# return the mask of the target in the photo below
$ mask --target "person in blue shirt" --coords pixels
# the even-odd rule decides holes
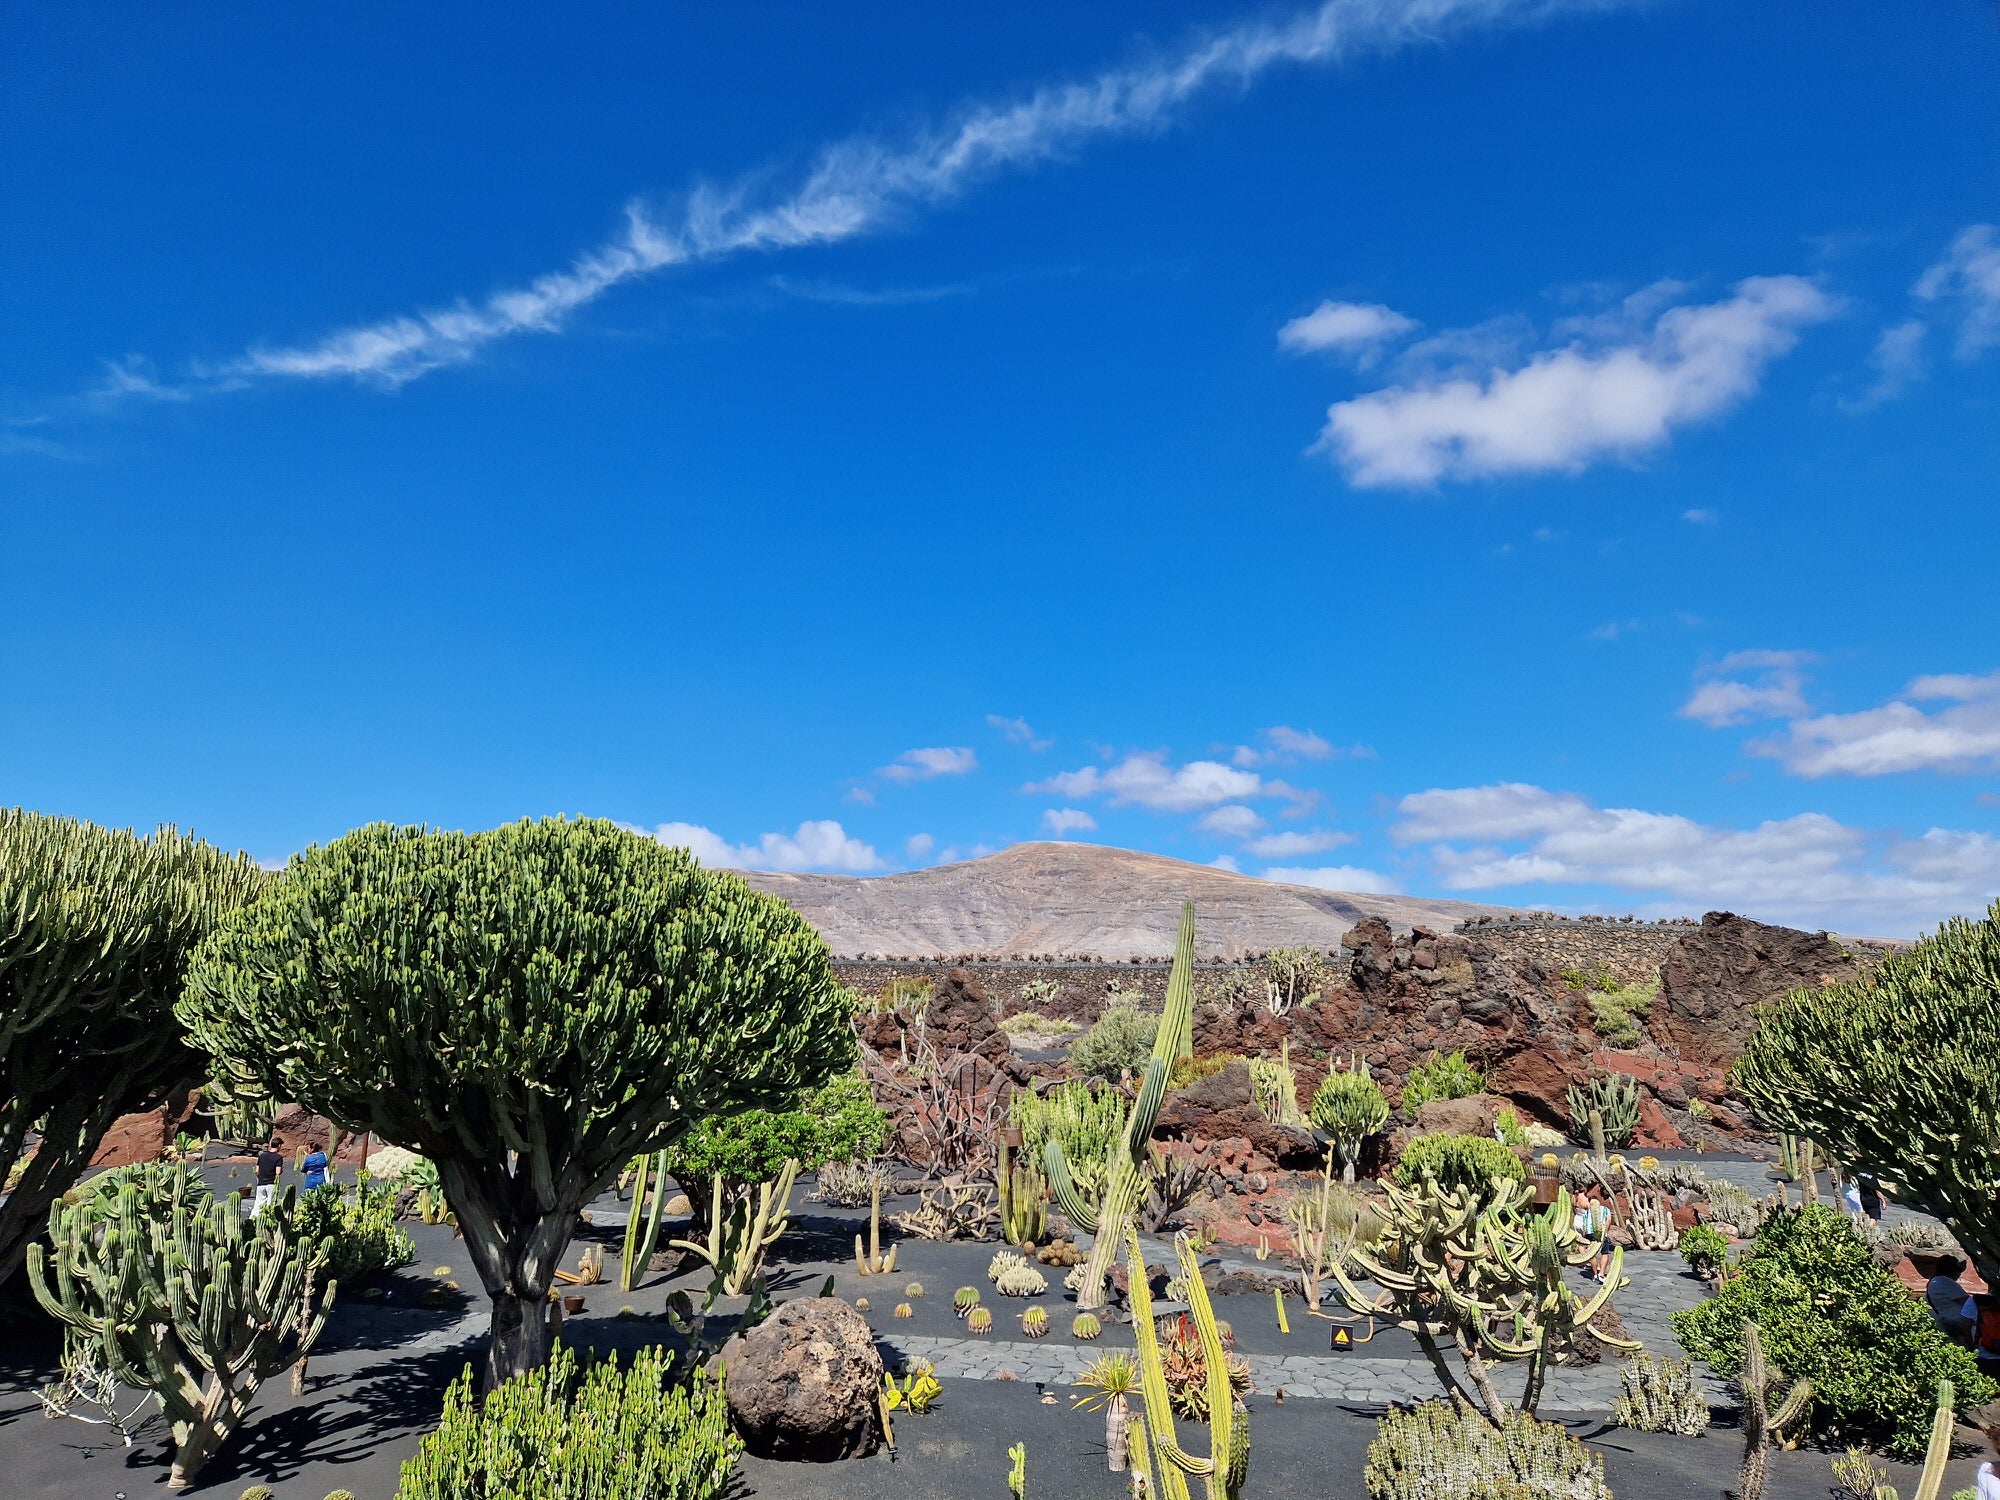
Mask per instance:
[[[325,1185],[328,1181],[329,1161],[324,1150],[316,1146],[303,1160],[302,1165],[303,1176],[302,1181],[304,1189],[308,1192]]]

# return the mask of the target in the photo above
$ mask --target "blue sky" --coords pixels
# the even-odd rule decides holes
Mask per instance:
[[[2000,9],[1970,0],[1911,7],[1429,0],[1336,0],[1320,9],[1177,4],[1013,7],[972,18],[933,6],[545,7],[13,7],[0,20],[0,538],[8,564],[0,604],[0,799],[117,824],[178,823],[269,860],[374,818],[470,827],[556,811],[618,818],[737,864],[861,871],[904,869],[1054,834],[1345,888],[1406,890],[1558,908],[1693,914],[1713,906],[1864,933],[1909,934],[2000,894],[2000,482]]]

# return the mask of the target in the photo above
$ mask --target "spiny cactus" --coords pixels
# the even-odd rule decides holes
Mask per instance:
[[[997,1284],[1003,1272],[1009,1269],[1026,1266],[1026,1259],[1018,1250],[1004,1249],[995,1253],[989,1261],[986,1274],[989,1281]]]
[[[667,1152],[662,1150],[652,1155],[642,1154],[635,1157],[629,1170],[632,1174],[631,1207],[625,1234],[619,1281],[621,1291],[630,1292],[640,1285],[649,1266],[657,1240],[668,1195]]]
[[[1743,1398],[1744,1453],[1737,1490],[1738,1500],[1760,1500],[1767,1474],[1769,1448],[1784,1437],[1784,1430],[1803,1417],[1812,1397],[1811,1380],[1801,1379],[1792,1384],[1775,1411],[1769,1403],[1785,1376],[1765,1360],[1760,1327],[1750,1320],[1743,1326],[1744,1362],[1738,1381]]]
[[[725,1192],[721,1173],[714,1176],[710,1198],[710,1225],[705,1241],[678,1240],[670,1241],[671,1246],[693,1252],[713,1268],[715,1289],[725,1296],[748,1294],[761,1269],[766,1254],[789,1226],[789,1199],[799,1171],[797,1160],[788,1160],[777,1180],[756,1185],[753,1201],[749,1190],[732,1202]]]
[[[1022,1333],[1031,1338],[1045,1337],[1049,1330],[1050,1323],[1048,1311],[1045,1306],[1035,1305],[1025,1309],[1021,1316]]]
[[[905,1287],[904,1294],[909,1299],[921,1299],[924,1295],[924,1288],[920,1282],[912,1281]]]
[[[1518,1409],[1509,1409],[1496,1425],[1461,1401],[1433,1400],[1408,1409],[1394,1408],[1380,1422],[1365,1459],[1364,1484],[1369,1500],[1426,1500],[1446,1496],[1560,1497],[1564,1500],[1611,1500],[1601,1457],[1592,1455],[1560,1425],[1540,1421]]]
[[[48,1230],[53,1252],[31,1244],[27,1263],[35,1297],[74,1337],[90,1341],[107,1369],[130,1387],[152,1391],[168,1417],[175,1451],[168,1488],[184,1490],[240,1423],[263,1380],[301,1359],[319,1335],[338,1288],[328,1280],[315,1307],[303,1292],[328,1259],[329,1243],[292,1238],[293,1193],[288,1189],[277,1211],[245,1222],[234,1197],[211,1203],[198,1173],[187,1167],[150,1165],[110,1172],[87,1193],[51,1209]]]
[[[1956,1428],[1956,1392],[1953,1382],[1943,1379],[1939,1384],[1936,1410],[1926,1450],[1925,1461],[1913,1500],[1938,1500]],[[1861,1450],[1850,1450],[1847,1464],[1850,1475],[1866,1474],[1871,1482],[1870,1500],[1900,1500],[1899,1492],[1886,1482],[1887,1472],[1876,1467]],[[1850,1490],[1860,1492],[1855,1479],[1848,1479]],[[1835,1462],[1836,1476],[1844,1477],[1841,1463]]]
[[[893,1316],[900,1319],[906,1319],[914,1316],[914,1310],[909,1302],[897,1303],[893,1311]]]
[[[1128,1229],[1129,1297],[1134,1324],[1144,1406],[1144,1417],[1135,1418],[1135,1447],[1149,1450],[1143,1462],[1134,1464],[1158,1485],[1163,1500],[1190,1500],[1189,1477],[1203,1478],[1207,1500],[1237,1500],[1247,1475],[1250,1448],[1247,1412],[1240,1405],[1221,1331],[1200,1274],[1199,1259],[1192,1240],[1183,1233],[1175,1248],[1189,1296],[1188,1318],[1199,1342],[1205,1386],[1200,1405],[1210,1437],[1206,1456],[1193,1454],[1181,1446],[1174,1422],[1175,1405],[1155,1325],[1143,1253],[1136,1229]]]
[[[855,1235],[855,1261],[860,1274],[865,1277],[880,1274],[891,1274],[895,1270],[897,1251],[893,1246],[885,1258],[880,1250],[880,1205],[882,1186],[882,1175],[878,1173],[873,1176],[870,1193],[870,1216],[867,1248],[864,1252],[862,1235]]]
[[[374,824],[302,853],[251,904],[225,917],[197,951],[176,1011],[200,1049],[229,1062],[230,1079],[417,1150],[434,1162],[493,1310],[489,1385],[541,1364],[551,1344],[546,1297],[581,1209],[636,1153],[672,1143],[704,1118],[789,1105],[852,1064],[852,1002],[835,979],[824,940],[784,902],[606,820],[539,819],[470,834]]]
[[[1106,1300],[1105,1281],[1124,1235],[1145,1196],[1151,1138],[1173,1064],[1192,1053],[1193,976],[1195,920],[1193,903],[1184,903],[1164,1008],[1144,1077],[1121,1136],[1101,1164],[1089,1164],[1103,1185],[1094,1202],[1079,1189],[1061,1142],[1052,1136],[1043,1147],[1049,1185],[1064,1213],[1080,1229],[1095,1236],[1077,1297],[1080,1309],[1100,1308]]]
[[[1643,1349],[1624,1360],[1621,1370],[1622,1393],[1612,1413],[1615,1424],[1637,1431],[1697,1436],[1708,1428],[1711,1418],[1710,1407],[1698,1386],[1690,1360],[1664,1360]]]
[[[993,1318],[991,1310],[982,1306],[975,1306],[968,1311],[965,1319],[967,1331],[974,1335],[987,1335],[993,1328]]]
[[[977,1287],[965,1286],[960,1288],[954,1293],[953,1302],[954,1311],[961,1317],[980,1304],[981,1295]]]
[[[1102,1326],[1099,1317],[1093,1312],[1078,1312],[1073,1319],[1071,1328],[1072,1338],[1083,1341],[1094,1340],[1101,1334]]]
[[[1612,1073],[1594,1077],[1586,1086],[1571,1085],[1566,1094],[1576,1139],[1597,1149],[1599,1143],[1592,1138],[1591,1116],[1595,1111],[1602,1121],[1602,1145],[1614,1148],[1626,1146],[1636,1132],[1640,1099],[1640,1087],[1637,1078],[1621,1073]]]
[[[200,1063],[172,1015],[192,952],[226,913],[250,901],[270,880],[255,864],[165,826],[148,837],[65,818],[0,807],[0,1098],[0,1284],[10,1280],[55,1201],[75,1182],[115,1117],[157,1099],[177,1083],[197,1081]],[[29,1131],[38,1130],[40,1146],[25,1153]]]
[[[1002,1295],[1009,1297],[1027,1297],[1040,1295],[1047,1290],[1047,1279],[1038,1271],[1025,1264],[1004,1268],[995,1281],[996,1290]]]
[[[1030,1245],[1042,1239],[1046,1233],[1048,1194],[1047,1181],[1032,1159],[1020,1159],[1015,1156],[1007,1131],[1000,1132],[996,1177],[1001,1233],[1009,1244]]]

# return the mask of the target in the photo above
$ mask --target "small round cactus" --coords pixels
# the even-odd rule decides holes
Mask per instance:
[[[893,1316],[900,1319],[906,1319],[914,1316],[914,1310],[909,1302],[901,1302],[894,1308]]]
[[[1649,1173],[1658,1172],[1660,1165],[1658,1158],[1650,1155],[1640,1157],[1637,1164],[1641,1171]]]
[[[1540,1164],[1544,1169],[1552,1171],[1559,1167],[1559,1158],[1552,1152],[1545,1152],[1540,1159]]]
[[[981,1306],[974,1306],[966,1315],[967,1331],[975,1335],[986,1335],[992,1330],[993,1320],[991,1310]]]
[[[1042,1338],[1049,1332],[1049,1318],[1047,1309],[1039,1305],[1028,1307],[1022,1314],[1021,1319],[1022,1332],[1029,1338]]]
[[[905,1288],[905,1296],[913,1300],[923,1298],[924,1292],[921,1282],[913,1281]]]
[[[854,1304],[856,1310],[866,1313],[871,1309],[871,1304],[869,1299],[865,1297],[858,1297]]]
[[[1072,1322],[1072,1336],[1078,1340],[1087,1341],[1096,1339],[1102,1331],[1102,1325],[1097,1315],[1089,1312],[1079,1312]]]
[[[978,1306],[981,1300],[981,1294],[976,1287],[966,1286],[958,1289],[954,1295],[953,1303],[954,1311],[963,1316]]]

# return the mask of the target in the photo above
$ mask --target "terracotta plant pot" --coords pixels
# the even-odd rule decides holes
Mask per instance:
[[[561,1298],[565,1316],[574,1316],[583,1312],[586,1300],[584,1296],[575,1294],[569,1294]]]

